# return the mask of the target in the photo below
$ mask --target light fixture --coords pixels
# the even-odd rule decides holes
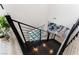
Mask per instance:
[[[43,47],[46,47],[46,45],[47,44],[43,43]]]
[[[38,48],[33,47],[33,51],[36,52],[38,52]]]
[[[53,52],[53,50],[51,48],[49,51],[49,54],[52,54]]]

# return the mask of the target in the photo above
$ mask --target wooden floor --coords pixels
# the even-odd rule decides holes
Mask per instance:
[[[12,38],[12,37],[8,39],[8,40],[4,38],[0,38],[0,55],[22,55],[22,52],[20,48],[17,40]]]
[[[53,39],[52,39],[48,41],[44,40],[40,41],[42,42],[31,42],[28,46],[30,47],[26,49],[24,49],[28,51],[24,53],[28,54],[26,55],[55,55],[57,52],[61,44],[55,40]],[[1,38],[0,41],[0,55],[18,55],[22,54],[19,47],[18,48],[18,44],[17,41],[11,38],[11,39],[8,40],[10,41],[4,40]],[[34,51],[35,48],[36,51]]]
[[[56,55],[57,52],[61,44],[55,40],[54,39],[50,39],[52,40],[46,41],[47,40],[40,42],[42,43],[37,42],[39,43],[33,42],[32,42],[28,45],[31,47],[27,49],[29,50],[27,54],[30,55]],[[32,45],[33,46],[30,45],[31,43]],[[35,44],[35,45],[34,46],[34,44]]]

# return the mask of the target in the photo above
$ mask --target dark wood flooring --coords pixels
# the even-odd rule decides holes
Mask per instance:
[[[53,39],[51,39],[47,41],[45,40],[32,42],[27,42],[28,47],[27,50],[27,55],[56,55],[57,52],[61,44],[55,40]],[[37,51],[33,51],[33,48],[37,48],[39,50]],[[49,52],[51,49],[53,53],[50,54]],[[46,47],[43,46],[43,44],[46,44]]]

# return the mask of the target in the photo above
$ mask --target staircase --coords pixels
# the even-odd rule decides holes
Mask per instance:
[[[48,32],[44,30],[39,27],[40,28],[37,28],[33,26],[26,24],[23,23],[12,19],[11,18],[9,15],[7,15],[5,16],[12,29],[14,33],[17,38],[19,44],[24,55],[52,55],[56,55],[59,48],[61,44],[62,43],[60,43],[54,39],[47,39],[47,36]],[[34,50],[38,50],[38,53],[34,52]],[[43,45],[43,44],[47,46],[45,48]],[[50,53],[51,50],[51,54]]]
[[[16,21],[12,19],[11,18],[9,15],[7,15],[5,16],[12,29],[14,33],[17,38],[19,44],[24,55],[54,55],[59,54],[59,55],[63,54],[63,53],[67,46],[69,46],[72,41],[74,39],[72,39],[69,41],[69,37],[70,38],[72,34],[79,25],[79,18],[78,20],[73,26],[70,31],[67,37],[61,45],[58,41],[57,41],[54,39],[47,39],[47,34],[48,32],[42,29],[38,28],[35,27],[27,24],[21,23],[23,22]],[[74,38],[76,35],[73,36],[73,37]],[[67,42],[71,42],[69,43]]]

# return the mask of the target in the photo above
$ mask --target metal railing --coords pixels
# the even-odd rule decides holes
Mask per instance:
[[[79,32],[79,28],[78,31],[76,34],[77,35],[74,35],[72,39],[70,41],[69,40],[70,38],[73,33],[79,25],[79,18],[77,21],[72,27],[67,37],[63,43],[62,44],[60,48],[59,49],[58,53],[56,54],[61,55],[62,55],[65,49],[68,45],[70,45],[70,44],[78,34]],[[67,42],[69,41],[69,43]]]
[[[27,24],[24,24],[24,23],[15,20],[12,20],[14,24],[17,23],[17,26],[15,26],[17,29],[20,29],[20,32],[21,32],[23,38],[26,44],[26,41],[30,41],[30,37],[29,36],[31,36],[33,40],[35,40],[35,38],[38,38],[38,41],[41,41],[43,37],[44,39],[47,39],[47,36],[46,36],[48,32],[44,30],[43,30],[43,28],[41,28],[42,26],[41,26],[37,28],[35,27]],[[32,36],[35,35],[35,38]],[[17,28],[19,26],[19,28]],[[31,34],[30,33],[31,33]],[[39,34],[38,33],[39,33]],[[30,34],[30,35],[29,34]],[[33,34],[33,35],[32,35]],[[38,35],[37,34],[38,34]],[[39,37],[38,36],[39,36]]]
[[[47,33],[49,32],[45,31],[45,30],[41,29],[38,27],[38,28],[35,27],[27,24],[24,24],[24,23],[11,19],[11,17],[8,15],[5,16],[7,20],[10,25],[16,37],[17,37],[17,40],[18,40],[19,44],[20,45],[23,53],[23,54],[27,54],[28,50],[27,50],[29,47],[28,47],[29,44],[27,42],[33,42],[33,41],[37,41],[37,43],[39,44],[38,42],[40,42],[40,45],[43,38],[46,40],[47,39]],[[30,34],[31,31],[33,35],[37,36],[35,38],[32,36],[32,41],[31,41],[31,39],[28,34]],[[38,31],[37,33],[34,33],[34,31]],[[31,45],[36,46],[36,44],[34,45],[32,43]],[[38,36],[40,36],[38,37]],[[35,39],[37,39],[35,40]],[[39,33],[39,34],[38,33]],[[38,35],[37,34],[38,34]],[[30,35],[31,36],[31,35]]]

